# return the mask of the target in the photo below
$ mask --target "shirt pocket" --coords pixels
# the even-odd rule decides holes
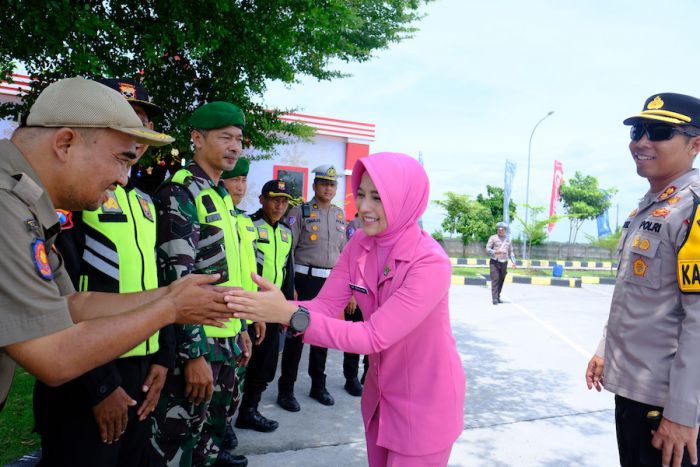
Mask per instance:
[[[636,233],[629,244],[629,256],[625,280],[627,282],[654,289],[658,289],[661,284],[661,259],[658,254],[658,252],[661,242],[660,238],[640,233]]]

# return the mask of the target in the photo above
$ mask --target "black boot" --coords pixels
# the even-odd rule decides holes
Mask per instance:
[[[231,450],[235,449],[238,445],[238,441],[234,431],[231,425],[227,423],[225,434],[222,440],[221,446],[221,450]]]
[[[357,397],[361,396],[363,388],[359,381],[357,377],[347,378],[344,387],[346,391],[351,395]]]
[[[291,412],[296,412],[300,411],[300,406],[298,402],[293,393],[289,392],[281,392],[278,394],[277,401],[278,405],[284,409]]]
[[[252,429],[259,432],[271,432],[276,430],[279,426],[278,422],[267,418],[260,414],[255,407],[241,407],[235,424],[236,427],[246,429]]]
[[[227,451],[221,450],[218,455],[214,465],[216,467],[245,467],[248,465],[248,461],[246,457],[241,455],[234,455]]]

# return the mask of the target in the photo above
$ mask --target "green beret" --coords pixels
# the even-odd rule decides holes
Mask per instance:
[[[223,172],[221,178],[223,179],[227,179],[240,176],[247,176],[249,172],[249,168],[250,164],[249,160],[245,158],[239,158],[235,166],[232,170],[226,171]]]
[[[245,118],[241,109],[235,105],[227,102],[219,101],[215,101],[203,105],[197,108],[193,113],[189,120],[189,124],[194,128],[207,130],[208,129],[216,129],[228,126],[235,126],[242,129],[245,124]]]

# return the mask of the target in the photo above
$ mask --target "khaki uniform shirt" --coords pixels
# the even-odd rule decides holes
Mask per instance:
[[[604,344],[600,346],[597,353],[604,356],[604,383],[607,390],[638,402],[664,407],[664,416],[674,422],[689,426],[697,426],[700,422],[700,293],[682,293],[679,289],[677,274],[677,253],[685,241],[693,208],[693,191],[700,196],[700,179],[698,170],[694,169],[674,181],[659,193],[647,193],[625,222],[618,249],[619,265]]]
[[[73,324],[65,297],[75,291],[59,256],[52,247],[54,239],[61,229],[55,209],[38,176],[14,144],[4,138],[0,143],[0,210],[3,220],[3,226],[0,230],[0,242],[3,250],[0,256],[0,401],[4,400],[14,372],[14,364],[2,348],[8,345],[39,337],[65,329]]]
[[[327,209],[320,209],[315,197],[308,203],[310,210],[308,218],[302,215],[302,206],[297,206],[291,209],[287,218],[287,223],[292,230],[294,263],[297,264],[330,269],[335,265],[342,249],[347,242],[346,238],[344,213],[339,207],[332,205]]]
[[[487,240],[486,250],[490,257],[500,262],[506,262],[510,259],[515,262],[514,252],[512,243],[509,237],[505,236],[500,238],[496,233]]]

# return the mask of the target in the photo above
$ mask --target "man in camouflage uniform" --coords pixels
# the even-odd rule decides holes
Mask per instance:
[[[177,172],[159,188],[154,198],[158,211],[157,249],[161,284],[165,285],[189,273],[222,273],[222,285],[241,286],[248,271],[242,271],[239,253],[239,241],[233,204],[220,178],[223,171],[233,169],[242,151],[242,130],[244,126],[244,115],[238,107],[226,102],[212,102],[198,108],[191,117],[192,139],[195,149],[194,159],[186,168]],[[236,359],[242,353],[235,340],[242,326],[240,320],[231,320],[225,328],[186,325],[176,327],[177,349],[176,367],[168,377],[154,417],[153,455],[156,461],[181,466],[201,465],[246,466],[247,459],[220,449],[227,425],[236,409],[239,397]]]
[[[292,209],[287,218],[287,224],[292,228],[293,242],[293,255],[295,267],[295,287],[299,300],[309,300],[315,298],[329,275],[347,241],[345,231],[345,220],[343,210],[331,203],[337,191],[337,172],[332,165],[323,165],[312,170],[316,174],[313,186],[315,195],[310,201]],[[278,404],[286,410],[295,412],[301,409],[293,391],[303,347],[302,337],[288,335],[285,342],[281,366],[281,375],[278,381]],[[324,405],[334,405],[334,400],[326,388],[325,364],[328,349],[311,345],[310,349],[308,373],[312,380],[310,396]]]

